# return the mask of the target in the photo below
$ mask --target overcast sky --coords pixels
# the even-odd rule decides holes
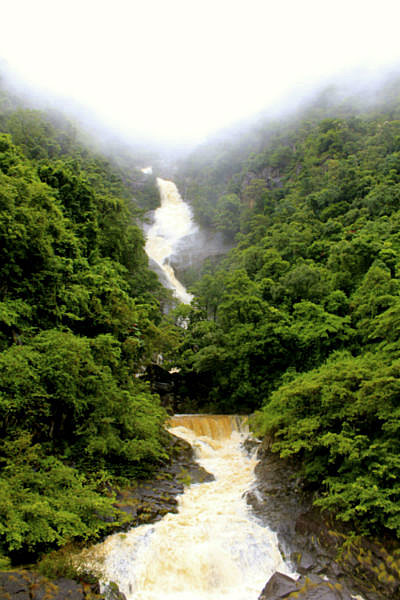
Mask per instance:
[[[72,0],[0,0],[1,14],[0,56],[19,77],[45,92],[72,99],[91,109],[107,124],[129,135],[149,136],[162,141],[198,141],[218,129],[282,102],[282,98],[296,98],[304,95],[314,86],[340,76],[355,79],[362,76],[373,78],[389,66],[400,67],[400,0],[219,0]],[[354,68],[361,69],[355,77]]]

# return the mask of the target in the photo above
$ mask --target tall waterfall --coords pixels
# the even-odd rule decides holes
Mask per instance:
[[[100,565],[106,580],[116,582],[128,600],[251,600],[256,600],[267,580],[275,570],[291,575],[290,570],[279,552],[276,535],[257,521],[250,513],[244,497],[245,492],[252,486],[256,459],[251,457],[240,447],[245,435],[241,431],[246,426],[241,419],[229,417],[175,416],[170,423],[170,431],[188,441],[195,447],[199,463],[215,476],[215,481],[191,485],[180,498],[178,514],[167,514],[160,522],[135,528],[124,534],[115,534],[93,548],[90,561]]]
[[[177,247],[182,238],[193,232],[196,226],[193,221],[190,207],[183,200],[180,195],[176,186],[173,182],[157,178],[157,183],[159,188],[161,200],[161,206],[155,211],[154,218],[154,223],[147,233],[146,244],[145,248],[148,256],[156,262],[165,275],[170,287],[173,289],[175,296],[185,303],[190,303],[193,296],[187,292],[182,283],[178,281],[172,268],[168,261]]]

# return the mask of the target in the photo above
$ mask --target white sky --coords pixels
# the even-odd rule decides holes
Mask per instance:
[[[72,98],[91,109],[108,124],[128,134],[148,135],[161,141],[197,141],[213,131],[277,103],[282,97],[303,95],[310,87],[339,74],[346,75],[355,67],[365,68],[372,77],[388,65],[400,66],[400,0],[195,0],[35,0],[0,0],[1,17],[0,56],[15,73],[41,90]]]

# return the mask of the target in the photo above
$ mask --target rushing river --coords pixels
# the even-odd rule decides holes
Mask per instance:
[[[290,575],[291,571],[283,560],[278,548],[276,535],[251,515],[244,496],[254,480],[255,457],[250,457],[241,447],[245,435],[238,419],[231,417],[199,417],[180,416],[172,418],[170,431],[190,442],[195,448],[199,463],[215,476],[215,481],[191,485],[179,499],[179,513],[167,515],[158,523],[136,527],[125,534],[114,534],[92,549],[90,561],[100,566],[106,581],[114,581],[129,600],[252,600],[256,600],[269,577],[277,570]]]
[[[196,228],[189,205],[183,201],[176,186],[173,182],[157,178],[157,184],[160,192],[161,206],[154,212],[154,223],[147,232],[145,249],[149,257],[155,261],[164,274],[170,287],[178,299],[185,303],[190,303],[193,297],[186,290],[176,277],[173,269],[169,263],[169,259],[177,248],[181,239],[193,232]]]

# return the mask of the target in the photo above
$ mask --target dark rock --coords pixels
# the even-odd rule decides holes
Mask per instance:
[[[304,574],[309,572],[316,567],[316,561],[313,555],[309,551],[304,551],[299,558],[297,562],[296,568],[299,573]]]
[[[30,571],[22,571],[0,572],[0,600],[93,600],[96,598],[100,599],[104,597],[96,594],[96,585],[89,586],[87,594],[82,585],[74,580],[63,578],[57,580],[51,581]],[[122,597],[120,598],[115,597],[115,600],[127,600]]]
[[[31,582],[28,573],[23,571],[21,572],[13,571],[11,572],[0,572],[0,598],[3,600],[31,600],[30,591],[29,591]]]
[[[259,597],[259,600],[283,600],[293,598],[300,600],[351,600],[351,594],[339,583],[334,584],[319,577],[308,577],[295,580],[281,573],[277,572],[272,575]]]
[[[50,581],[42,580],[36,583],[32,590],[32,600],[85,600],[86,596],[83,587],[74,580],[62,578],[54,581]]]
[[[297,600],[351,600],[351,596],[347,594],[344,596],[329,583],[322,583],[316,585],[312,587],[306,587],[298,591],[296,596]]]
[[[196,269],[199,273],[202,264],[206,259],[210,259],[211,257],[220,258],[224,255],[231,249],[233,244],[226,239],[221,232],[203,227],[197,227],[192,233],[180,239],[169,261],[179,280],[186,284],[186,271]]]
[[[186,485],[214,480],[214,476],[208,472],[195,461],[194,450],[190,444],[176,436],[170,435],[169,440],[169,453],[172,458],[168,463],[161,465],[158,471],[152,479],[144,481],[132,488],[126,488],[118,492],[116,506],[126,514],[128,518],[122,529],[126,529],[141,524],[156,522],[169,512],[174,513],[178,512],[178,496],[183,493]],[[115,530],[121,530],[120,526]]]
[[[57,591],[52,598],[52,600],[84,600],[84,594],[82,586],[75,581],[68,579],[60,579],[56,581]]]
[[[274,600],[282,598],[287,598],[290,593],[297,591],[298,588],[295,580],[286,575],[279,572],[275,572],[268,581],[261,593],[258,600]]]
[[[258,449],[259,445],[259,441],[253,438],[249,437],[248,437],[243,441],[242,446],[246,451],[249,455],[253,455],[254,451]]]

